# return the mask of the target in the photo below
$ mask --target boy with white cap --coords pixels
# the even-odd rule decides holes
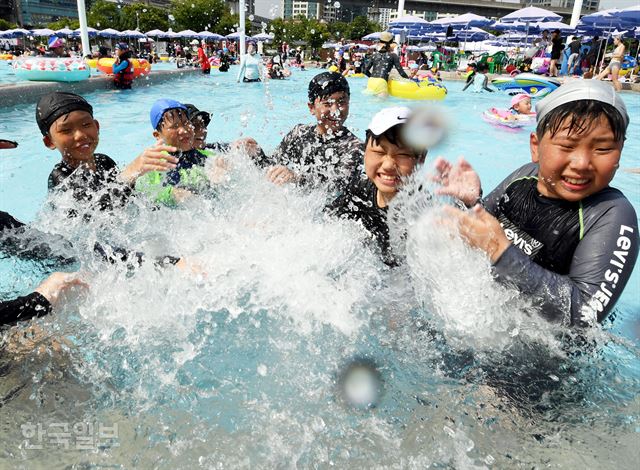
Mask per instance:
[[[405,142],[402,130],[412,113],[408,107],[390,107],[382,110],[375,115],[370,123],[366,132],[366,145],[364,157],[364,165],[367,179],[356,178],[342,195],[328,207],[330,213],[346,218],[359,220],[376,241],[382,253],[385,263],[392,265],[396,264],[389,246],[389,231],[387,223],[387,212],[389,204],[399,191],[405,178],[412,174],[418,165],[423,164],[427,153],[426,148],[417,150]]]
[[[513,286],[536,301],[542,315],[552,321],[567,325],[590,326],[605,319],[622,292],[633,270],[638,253],[638,222],[633,206],[620,191],[609,186],[618,167],[629,119],[624,102],[611,86],[594,80],[581,80],[564,85],[536,104],[538,126],[529,138],[533,163],[523,166],[506,179],[485,199],[481,200],[480,180],[469,164],[463,160],[454,165],[440,159],[435,163],[442,186],[439,192],[457,197],[473,210],[465,212],[451,208],[447,210],[458,220],[461,237],[472,246],[484,251],[490,258],[497,281]]]

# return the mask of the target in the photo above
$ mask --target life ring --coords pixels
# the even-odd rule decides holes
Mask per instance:
[[[90,70],[84,60],[79,58],[56,58],[35,57],[16,60],[12,63],[12,67],[16,76],[21,79],[32,81],[43,81],[74,82],[86,80],[90,77]]]
[[[148,75],[151,69],[151,64],[145,59],[139,59],[133,58],[128,60],[130,60],[133,66],[133,73],[134,79],[142,75]],[[113,64],[115,60],[114,58],[102,58],[98,60],[96,67],[99,71],[108,75],[113,75]]]
[[[15,57],[11,54],[0,54],[0,60],[11,60]]]
[[[512,129],[516,129],[529,126],[535,124],[536,120],[536,116],[535,113],[530,115],[512,115],[508,110],[501,110],[494,107],[487,110],[483,113],[483,119],[487,122],[494,125],[507,127]],[[509,117],[512,117],[515,116],[515,119]]]
[[[388,90],[390,95],[400,98],[415,100],[440,100],[444,99],[447,93],[447,88],[441,83],[426,81],[422,81],[418,83],[411,80],[390,80],[388,83]]]

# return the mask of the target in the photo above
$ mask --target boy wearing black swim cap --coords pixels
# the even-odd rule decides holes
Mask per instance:
[[[131,185],[142,174],[155,169],[171,169],[176,165],[171,158],[164,160],[165,156],[155,149],[145,151],[120,172],[115,161],[106,155],[95,152],[99,142],[99,122],[94,119],[92,106],[81,96],[66,92],[53,92],[42,97],[38,102],[36,108],[36,120],[43,137],[43,144],[50,149],[59,151],[63,160],[55,166],[49,177],[48,185],[50,190],[72,190],[77,200],[88,202],[93,199],[93,193],[108,185],[113,185],[114,191],[110,194],[105,194],[100,198],[99,205],[101,209],[110,208],[118,201],[118,205],[125,199],[129,192],[127,187],[119,187],[115,182]]]
[[[574,326],[592,326],[606,319],[622,292],[633,270],[638,254],[638,222],[633,206],[620,191],[609,186],[618,168],[629,120],[624,102],[610,85],[593,80],[578,80],[561,86],[536,104],[538,124],[536,131],[529,136],[532,161],[509,176],[484,200],[480,200],[480,180],[469,164],[463,160],[454,166],[440,158],[435,165],[442,185],[440,193],[454,196],[473,208],[469,213],[450,208],[449,213],[458,220],[461,236],[472,246],[486,252],[498,281],[515,287],[534,301],[543,316],[553,322]]]
[[[341,191],[354,176],[360,173],[364,148],[363,143],[343,125],[349,114],[350,92],[348,82],[341,74],[334,72],[323,72],[310,81],[308,91],[308,107],[317,124],[308,125],[298,124],[287,134],[272,155],[274,166],[268,169],[267,176],[273,183],[280,184],[294,182],[302,186],[326,185],[330,192]]]

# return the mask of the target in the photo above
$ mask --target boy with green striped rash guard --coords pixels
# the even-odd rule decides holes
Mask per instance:
[[[208,190],[210,186],[209,178],[205,169],[205,164],[209,158],[214,156],[213,152],[194,148],[194,127],[189,117],[187,108],[181,103],[170,99],[160,99],[153,104],[150,114],[151,123],[154,130],[153,135],[159,143],[173,147],[176,150],[166,154],[177,159],[175,167],[168,171],[153,171],[138,179],[136,183],[136,190],[148,195],[154,201],[173,207],[193,194]]]
[[[538,129],[530,137],[532,161],[514,172],[483,200],[480,199],[480,180],[469,164],[462,159],[455,166],[441,159],[436,162],[437,176],[442,184],[439,192],[457,197],[473,210],[466,212],[451,208],[447,209],[458,221],[461,236],[472,246],[483,250],[490,258],[497,281],[513,286],[536,302],[542,315],[551,321],[579,327],[591,326],[606,319],[622,292],[633,270],[638,254],[638,224],[634,208],[622,192],[609,186],[618,166],[629,120],[624,102],[610,85],[593,80],[582,80],[565,84],[537,104]]]

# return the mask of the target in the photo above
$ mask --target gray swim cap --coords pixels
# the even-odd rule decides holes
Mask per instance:
[[[536,105],[537,119],[538,123],[542,121],[546,115],[558,107],[567,103],[580,100],[591,100],[603,102],[613,106],[622,116],[626,129],[629,123],[629,116],[625,104],[620,96],[611,85],[595,79],[581,79],[564,84],[541,100]]]

